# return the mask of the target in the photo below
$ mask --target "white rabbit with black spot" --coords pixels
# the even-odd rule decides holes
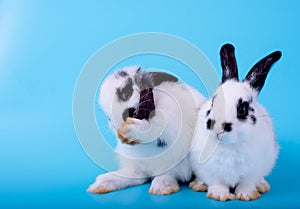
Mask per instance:
[[[220,51],[222,70],[223,71],[221,84],[217,89],[213,97],[204,104],[199,111],[194,137],[194,145],[190,154],[193,171],[196,175],[196,179],[190,183],[190,187],[197,191],[203,191],[207,189],[207,197],[222,201],[233,199],[246,200],[253,200],[259,198],[260,194],[269,190],[269,184],[265,181],[264,177],[270,173],[275,164],[277,157],[279,147],[275,139],[275,135],[272,121],[264,107],[258,101],[258,96],[265,82],[268,73],[273,63],[279,60],[281,56],[281,51],[274,52],[264,58],[254,65],[243,81],[238,82],[238,71],[233,46],[229,44],[225,44]]]
[[[139,67],[134,66],[124,68],[108,76],[101,85],[100,90],[99,102],[101,107],[107,116],[113,130],[119,138],[116,150],[120,166],[120,170],[99,175],[96,180],[88,189],[89,192],[96,193],[105,193],[121,189],[128,187],[142,184],[152,179],[151,187],[148,191],[152,194],[170,194],[178,191],[179,187],[178,180],[185,181],[189,181],[192,174],[190,162],[187,156],[190,148],[199,106],[205,102],[205,98],[195,90],[182,82],[178,82],[178,79],[172,75],[160,72],[150,72],[144,71]],[[154,111],[150,114],[139,114],[137,110],[146,111],[148,107]],[[135,118],[136,113],[143,116],[142,118]],[[146,95],[140,94],[146,90]],[[154,104],[150,101],[154,99]]]

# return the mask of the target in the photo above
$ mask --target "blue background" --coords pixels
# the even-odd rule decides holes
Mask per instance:
[[[248,208],[300,208],[299,177],[300,173],[299,162],[300,155],[299,128],[299,71],[300,61],[298,52],[300,32],[299,28],[300,8],[298,1],[189,1],[132,1],[7,1],[0,1],[0,162],[0,208],[110,208],[115,207],[142,208],[178,208],[182,207],[193,208],[241,207]],[[103,195],[92,195],[85,192],[87,187],[102,170],[89,159],[82,149],[76,137],[72,119],[72,102],[73,90],[80,72],[89,57],[101,47],[119,37],[139,32],[160,32],[169,33],[186,39],[201,49],[209,58],[220,74],[219,49],[226,41],[235,44],[240,76],[244,76],[255,62],[273,50],[282,49],[283,56],[273,69],[260,96],[260,102],[264,104],[273,118],[281,150],[277,165],[268,179],[273,189],[259,200],[250,202],[233,201],[222,203],[205,198],[205,193],[197,193],[190,190],[184,185],[179,193],[168,196],[156,196],[147,194],[149,184]],[[167,69],[176,74],[176,62],[170,65],[162,59],[158,59],[153,63],[131,63]]]

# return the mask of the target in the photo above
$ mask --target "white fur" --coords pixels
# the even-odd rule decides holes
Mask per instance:
[[[278,146],[275,139],[272,122],[265,109],[257,101],[258,93],[249,86],[247,82],[239,82],[232,80],[228,80],[217,89],[212,108],[212,99],[208,100],[201,108],[198,115],[197,127],[194,136],[194,145],[191,152],[190,157],[193,169],[200,182],[204,181],[208,186],[208,196],[215,197],[221,200],[232,199],[228,197],[229,191],[229,187],[237,187],[234,193],[238,196],[250,197],[257,185],[259,186],[260,182],[264,183],[264,177],[269,174],[273,167],[278,154]],[[239,121],[236,116],[236,110],[238,98],[249,99],[252,97],[253,101],[251,105],[255,111],[253,114],[258,118],[254,125],[248,118],[246,121]],[[222,122],[232,122],[232,131],[228,132],[222,132]],[[213,130],[207,130],[206,123],[209,116],[216,120]],[[210,115],[207,117],[207,111],[211,109]]]
[[[110,191],[144,183],[150,177],[154,177],[149,192],[155,194],[169,194],[179,190],[177,180],[188,181],[191,176],[191,166],[186,154],[190,149],[192,137],[196,120],[198,107],[205,101],[203,96],[187,85],[182,83],[168,82],[164,82],[158,86],[154,87],[153,92],[155,104],[155,116],[148,120],[140,120],[134,119],[134,124],[127,124],[122,130],[125,136],[130,140],[139,140],[141,143],[134,146],[122,143],[119,139],[116,149],[120,165],[120,170],[106,174],[98,176],[94,184],[93,183],[87,191],[99,193],[99,188],[104,188]],[[112,129],[116,132],[124,122],[122,118],[122,114],[125,109],[137,105],[139,100],[139,89],[137,85],[134,86],[134,93],[130,100],[125,102],[120,102],[115,95],[116,88],[122,86],[126,79],[118,75],[119,71],[106,78],[101,87],[99,100],[102,108],[111,121]],[[133,78],[137,72],[137,66],[120,69],[126,72]],[[168,146],[164,148],[156,146],[158,137],[166,142]]]

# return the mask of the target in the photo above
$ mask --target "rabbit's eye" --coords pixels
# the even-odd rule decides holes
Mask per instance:
[[[243,101],[241,100],[243,99],[239,99],[237,107],[237,118],[241,120],[245,120],[247,117],[249,113],[249,102]]]
[[[128,75],[128,73],[124,71],[120,71],[119,74],[121,77],[127,77]]]
[[[232,123],[225,122],[223,123],[222,124],[224,131],[229,132],[232,130]]]

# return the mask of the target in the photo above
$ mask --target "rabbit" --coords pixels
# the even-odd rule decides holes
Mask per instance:
[[[118,142],[115,150],[117,154],[120,170],[99,175],[94,183],[90,185],[87,191],[93,193],[105,193],[126,188],[132,186],[143,184],[152,179],[149,193],[162,195],[167,194],[171,194],[179,191],[179,180],[185,182],[190,180],[192,173],[190,161],[187,156],[190,149],[193,134],[196,121],[198,108],[205,102],[205,98],[193,88],[184,83],[178,81],[178,78],[167,73],[157,72],[148,72],[142,69],[138,66],[130,66],[119,70],[108,76],[103,82],[100,88],[99,99],[99,103],[104,112],[107,116],[112,129],[116,134]],[[142,119],[133,118],[132,116],[136,109],[140,100],[140,92],[145,88],[152,88],[155,110],[150,114],[148,119]]]
[[[258,103],[257,99],[261,90],[264,85],[267,75],[272,65],[281,58],[281,51],[276,51],[262,59],[252,67],[243,81],[239,82],[238,77],[238,71],[234,52],[235,50],[231,44],[226,44],[221,47],[220,53],[222,69],[222,81],[213,96],[202,105],[198,113],[198,117],[190,157],[193,171],[196,177],[194,181],[190,183],[190,187],[196,191],[205,191],[207,188],[207,197],[217,200],[224,201],[233,199],[244,200],[254,200],[259,198],[261,193],[268,191],[271,188],[264,178],[270,173],[275,164],[279,150],[279,146],[276,140],[272,121],[264,107]]]

